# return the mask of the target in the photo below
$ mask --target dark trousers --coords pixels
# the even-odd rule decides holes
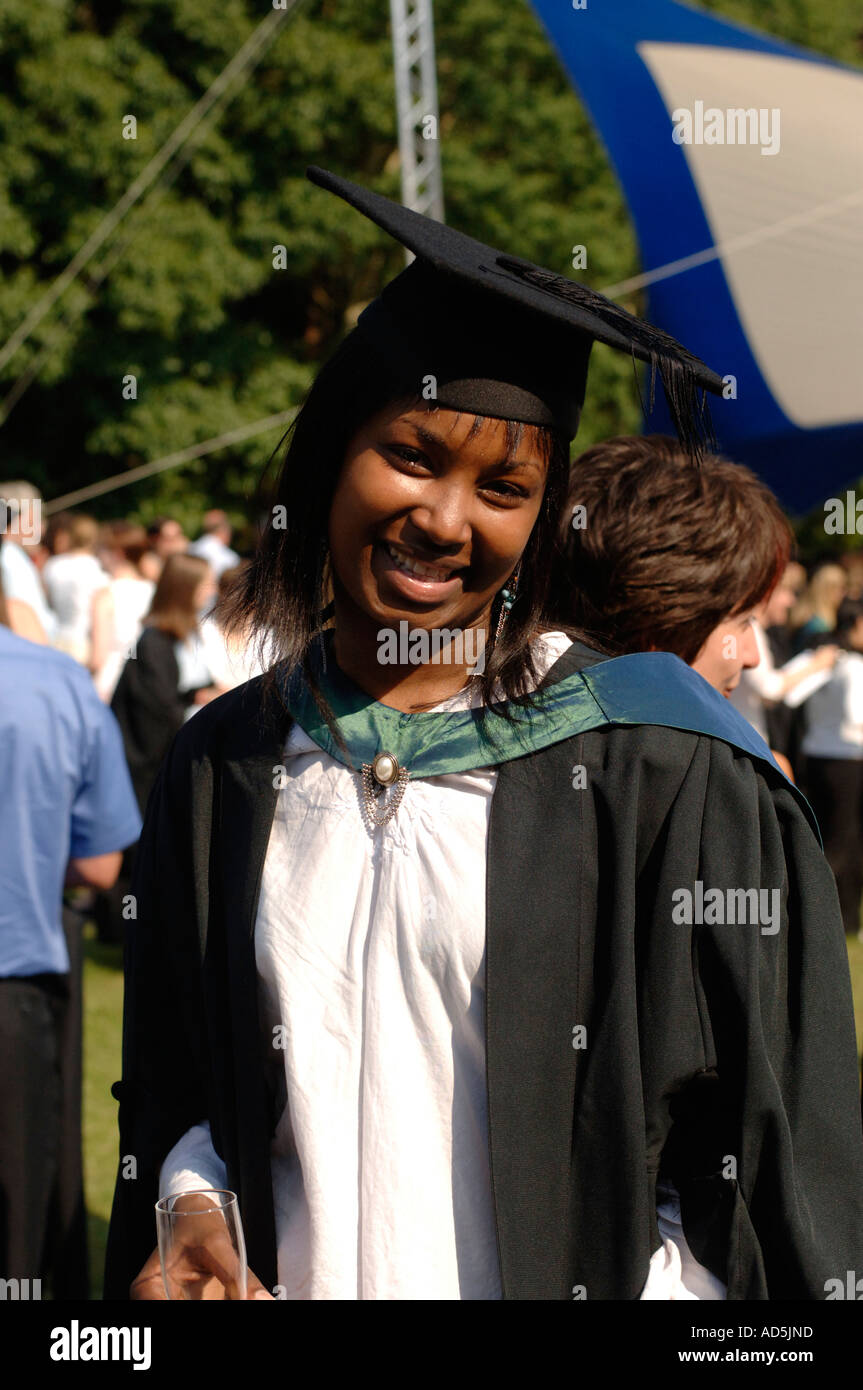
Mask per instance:
[[[845,933],[856,935],[860,927],[860,908],[863,891],[863,762],[849,759],[825,759],[809,757],[806,761],[805,790],[817,817],[823,838],[825,854],[836,879]]]
[[[65,904],[62,911],[62,921],[70,962],[67,999],[64,1013],[61,1052],[62,1107],[60,1162],[50,1215],[46,1256],[53,1300],[89,1299],[89,1267],[83,1169],[82,1122],[83,981],[83,917]]]
[[[62,921],[70,962],[70,974],[0,979],[0,1277],[47,1279],[54,1300],[77,1300],[89,1298],[89,1274],[82,1152],[82,1087],[83,953],[82,920],[78,913],[64,905]]]
[[[0,1277],[32,1280],[44,1277],[49,1224],[60,1169],[63,1122],[62,1044],[67,1002],[67,976],[43,975],[18,978],[0,978],[0,1201]]]

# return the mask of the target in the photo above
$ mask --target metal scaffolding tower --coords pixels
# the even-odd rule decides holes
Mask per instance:
[[[406,207],[442,221],[444,217],[439,135],[439,122],[432,9],[432,0],[390,0],[401,173],[402,201]]]

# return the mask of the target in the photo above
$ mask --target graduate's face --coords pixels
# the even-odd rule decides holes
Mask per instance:
[[[739,683],[742,670],[758,666],[760,658],[753,625],[757,610],[753,609],[727,618],[714,629],[690,666],[727,698]]]
[[[525,427],[518,447],[508,449],[504,422],[446,410],[405,409],[395,404],[368,420],[350,441],[331,507],[329,536],[338,623],[371,619],[375,625],[390,627],[406,618],[413,628],[452,627],[462,629],[487,625],[492,599],[512,575],[540,512],[547,469],[530,427]]]

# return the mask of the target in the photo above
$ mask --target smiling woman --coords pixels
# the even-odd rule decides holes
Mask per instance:
[[[351,675],[368,677],[375,697],[391,694],[409,710],[455,693],[465,684],[465,668],[411,667],[396,670],[375,660],[378,630],[406,619],[419,628],[496,626],[504,600],[500,594],[518,565],[518,600],[480,680],[486,704],[499,681],[508,699],[523,696],[537,681],[527,635],[540,627],[555,545],[554,536],[569,465],[568,439],[554,427],[491,419],[421,401],[417,382],[397,362],[381,362],[359,334],[351,335],[321,371],[295,423],[275,497],[286,526],[266,530],[256,562],[232,607],[231,624],[256,627],[265,642],[271,632],[288,667],[303,660],[321,627],[330,592],[335,598],[340,665]],[[417,565],[448,573],[439,580],[416,574]],[[338,610],[351,613],[351,623],[338,622]]]
[[[742,719],[677,657],[655,652],[609,660],[549,622],[549,583],[591,344],[597,337],[653,362],[690,446],[697,437],[696,383],[721,391],[721,381],[677,344],[582,287],[494,251],[318,170],[312,174],[411,246],[418,258],[383,291],[318,378],[296,423],[279,480],[278,513],[234,603],[234,622],[263,636],[279,656],[269,673],[203,708],[174,741],[147,809],[129,931],[118,1176],[105,1279],[107,1297],[164,1298],[152,1214],[157,1197],[227,1188],[238,1195],[249,1255],[248,1297],[300,1299],[631,1299],[824,1297],[825,1281],[856,1263],[863,1238],[863,1155],[847,961],[835,894],[807,809]],[[771,891],[776,931],[675,919],[674,904],[697,882],[732,891]],[[461,660],[381,660],[381,635],[404,625],[426,637],[475,634],[489,655],[482,671]],[[174,1273],[190,1297],[224,1297],[215,1249],[191,1248]]]

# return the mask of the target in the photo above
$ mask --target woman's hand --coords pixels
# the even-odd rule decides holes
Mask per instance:
[[[214,1205],[213,1214],[200,1212],[200,1193],[192,1197],[177,1197],[172,1210],[189,1212],[181,1227],[176,1228],[166,1271],[171,1288],[171,1298],[178,1300],[237,1300],[240,1296],[238,1289],[239,1263],[223,1218]],[[130,1287],[130,1299],[138,1301],[168,1301],[163,1281],[158,1247],[151,1255]],[[274,1300],[250,1269],[247,1275],[246,1300]]]
[[[828,669],[834,666],[840,653],[840,647],[830,644],[822,647],[817,650],[812,659],[811,668],[812,672]]]

